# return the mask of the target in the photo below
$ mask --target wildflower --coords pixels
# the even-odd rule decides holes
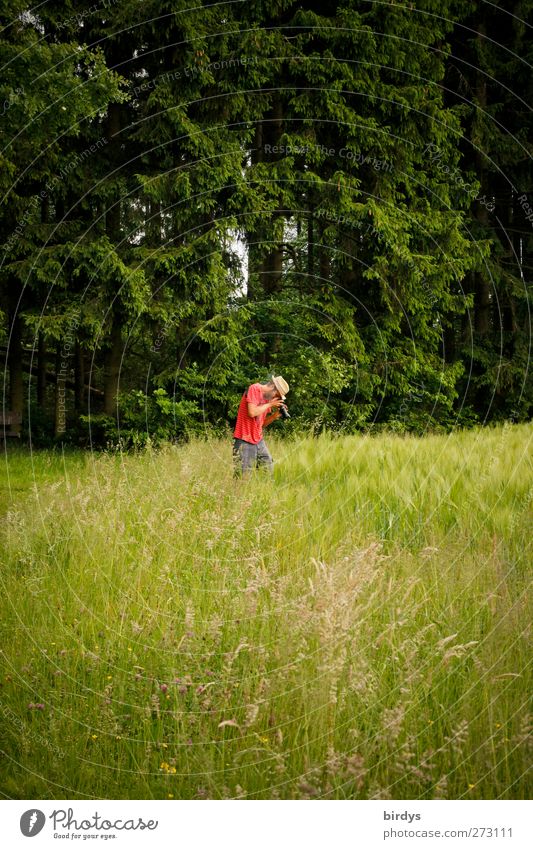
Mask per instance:
[[[469,783],[468,786],[469,789],[472,789],[477,785]]]
[[[91,739],[95,740],[98,739],[98,735],[94,734],[92,734],[91,737]]]
[[[168,794],[167,798],[172,799],[174,798],[174,795],[172,794]]]
[[[163,761],[160,766],[160,771],[164,772],[166,774],[176,774],[176,767],[172,765],[165,761]]]
[[[163,683],[163,684],[160,685],[160,689],[162,693],[166,693],[168,689],[168,685]]]

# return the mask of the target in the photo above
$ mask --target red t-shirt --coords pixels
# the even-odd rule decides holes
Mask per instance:
[[[236,424],[233,436],[252,444],[258,444],[262,438],[262,430],[264,421],[268,413],[268,410],[261,414],[255,417],[251,417],[248,413],[247,405],[250,403],[260,406],[267,403],[262,391],[263,387],[260,383],[256,383],[249,386],[248,390],[244,393],[239,406]]]

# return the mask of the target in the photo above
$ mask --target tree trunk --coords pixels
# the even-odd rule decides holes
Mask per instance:
[[[17,311],[13,316],[11,324],[11,337],[9,341],[8,363],[9,373],[9,385],[10,389],[9,400],[9,406],[10,410],[22,418],[23,412],[23,399],[24,395],[23,388],[22,351],[22,332],[21,321]],[[21,426],[18,422],[11,425],[11,433],[20,434]]]
[[[38,337],[37,362],[37,403],[39,407],[44,408],[46,396],[46,383],[47,361],[46,341],[43,332],[39,330]],[[50,207],[50,200],[48,192],[42,199],[41,208],[41,220],[43,224],[48,223]]]
[[[85,394],[84,390],[85,384],[85,368],[84,353],[82,348],[78,341],[76,341],[75,354],[75,409],[78,414],[83,413],[85,405]]]
[[[283,266],[283,237],[280,243],[273,244],[275,222],[286,215],[282,209],[272,212],[271,220],[258,226],[248,234],[248,298],[257,299],[274,294],[279,290]],[[257,123],[251,159],[252,165],[262,162],[277,162],[281,154],[272,152],[272,147],[278,145],[283,129],[283,104],[280,96],[276,95],[273,105],[264,118]]]
[[[54,434],[56,438],[60,438],[66,431],[66,387],[67,371],[61,351],[61,342],[59,342],[56,349],[56,374],[55,397]]]
[[[109,347],[105,353],[104,368],[104,411],[107,415],[116,416],[117,400],[122,352],[122,336],[120,326],[115,317],[113,324],[109,341]]]
[[[108,340],[108,346],[104,356],[104,411],[107,415],[116,416],[117,398],[122,350],[121,324],[117,308],[112,306],[111,329]],[[108,107],[107,136],[108,135],[111,158],[118,162],[120,158],[119,135],[121,128],[121,112],[118,104],[110,103]],[[106,213],[106,233],[110,240],[115,246],[120,242],[121,234],[121,209],[120,202],[116,201],[115,205],[110,205]]]
[[[324,231],[327,225],[322,222],[320,226],[320,237],[319,260],[319,266],[320,284],[323,288],[327,281],[329,283],[331,275],[331,255],[329,247],[323,243]]]
[[[490,329],[490,320],[491,306],[490,287],[482,272],[475,272],[474,277],[475,282],[474,311],[475,321],[474,326],[477,333],[484,336],[488,334]]]
[[[481,335],[487,335],[490,330],[491,299],[490,284],[484,272],[474,272],[474,330]],[[485,114],[487,106],[487,88],[486,77],[481,71],[477,71],[475,81],[475,103],[478,110]],[[486,157],[482,151],[476,148],[475,153],[475,161],[477,173],[481,185],[480,192],[481,198],[485,198],[488,190],[488,181]],[[474,201],[474,215],[478,222],[488,231],[489,225],[487,206],[479,201]],[[484,23],[479,23],[478,32],[476,39],[480,50],[484,49],[486,30]]]
[[[251,227],[247,232],[248,273],[247,278],[247,298],[250,300],[259,300],[261,296],[259,281],[259,274],[261,267],[261,260],[260,251],[257,243],[258,239],[258,231]],[[255,128],[254,145],[251,151],[251,165],[257,164],[263,160],[263,130],[261,121],[257,121]]]
[[[322,247],[320,254],[320,273],[321,281],[322,285],[323,285],[330,280],[331,270],[330,256],[326,247]]]
[[[279,289],[282,276],[283,264],[283,250],[281,245],[274,245],[269,251],[263,262],[262,266],[261,275],[262,289],[265,294],[270,295],[275,294]]]
[[[119,155],[118,138],[121,129],[120,110],[119,104],[111,103],[108,106],[107,128],[108,150],[112,158],[118,159]],[[118,197],[113,204],[111,200],[106,210],[106,233],[114,243],[120,239],[121,211],[121,205],[120,200]]]
[[[276,293],[279,289],[282,276],[283,262],[283,244],[274,244],[269,248],[262,265],[262,269],[260,274],[262,291],[268,295]],[[283,105],[282,100],[278,93],[275,98],[272,108],[263,123],[262,136],[265,145],[278,146],[283,130]],[[280,210],[272,215],[272,223],[267,229],[267,234],[273,234],[275,222],[284,217],[284,211]],[[265,160],[273,162],[278,161],[282,155],[264,150],[263,155]]]
[[[46,395],[47,369],[47,359],[46,342],[43,334],[41,331],[38,335],[37,369],[37,402],[40,407],[44,407]]]
[[[146,226],[147,242],[150,247],[156,247],[161,245],[163,232],[162,221],[162,209],[161,202],[148,197],[147,208],[147,221]]]
[[[311,206],[308,218],[307,237],[307,263],[308,285],[311,287],[314,274],[314,229],[313,210]]]
[[[444,327],[442,347],[443,345],[442,356],[446,363],[453,363],[456,359],[456,339],[454,323],[453,322],[453,317],[448,324]]]

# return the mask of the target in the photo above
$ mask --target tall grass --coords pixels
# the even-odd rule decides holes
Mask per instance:
[[[61,481],[40,487],[8,511],[1,529],[4,552],[2,630],[3,794],[16,798],[526,798],[530,792],[526,771],[531,760],[531,725],[528,711],[531,604],[527,596],[532,523],[532,426],[521,425],[416,439],[396,436],[321,438],[270,444],[277,462],[273,481],[259,474],[249,481],[233,480],[228,441],[200,442],[151,454],[68,460]],[[48,461],[44,453],[34,459],[35,466]]]

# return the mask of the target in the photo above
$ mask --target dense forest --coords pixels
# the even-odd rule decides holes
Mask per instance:
[[[1,18],[0,139],[0,342],[3,358],[3,430],[39,445],[53,443],[136,446],[205,432],[222,433],[233,421],[242,391],[251,382],[280,372],[290,384],[291,429],[426,431],[532,418],[533,386],[529,376],[533,260],[532,73],[531,0],[482,1],[250,0],[193,4],[179,0],[46,1],[32,9],[20,0],[4,0]]]

